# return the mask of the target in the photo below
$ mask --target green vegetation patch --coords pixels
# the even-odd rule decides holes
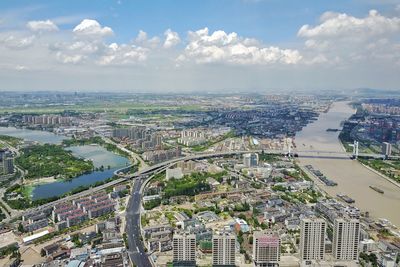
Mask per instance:
[[[150,210],[154,208],[159,206],[161,203],[161,199],[155,199],[148,201],[143,205],[145,209],[146,210]]]
[[[0,135],[0,141],[4,142],[8,144],[13,147],[17,147],[18,145],[22,143],[23,139],[18,138],[6,135]],[[0,142],[0,148],[4,147],[5,145]]]
[[[64,150],[60,145],[46,144],[44,145],[35,145],[22,150],[22,155],[16,159],[16,163],[22,168],[28,171],[26,178],[30,179],[42,177],[50,177],[52,176],[70,179],[82,174],[91,172],[93,170],[94,166],[92,162],[74,156],[71,151]]]
[[[16,244],[11,244],[11,245],[4,247],[0,250],[0,258],[3,258],[9,255],[11,255],[11,258],[15,258],[20,257],[19,252],[18,245]]]
[[[210,185],[206,182],[207,178],[212,176],[208,173],[193,173],[190,175],[186,175],[181,179],[175,179],[173,178],[167,181],[165,187],[163,191],[164,198],[169,198],[173,196],[185,195],[190,196],[194,196],[202,192],[210,191]]]
[[[381,173],[397,182],[400,182],[400,161],[398,160],[389,160],[369,159],[363,159],[359,158],[358,160],[365,165],[368,166]]]
[[[280,185],[276,185],[272,187],[272,190],[276,191],[281,192],[280,197],[285,200],[292,203],[301,203],[305,204],[310,203],[317,203],[318,199],[323,196],[322,195],[321,193],[311,188],[297,191],[296,192],[292,192],[290,186],[287,188],[284,186]]]
[[[259,159],[260,161],[269,162],[273,162],[280,161],[282,157],[279,155],[272,154],[268,154],[263,151],[261,152],[263,153],[259,153]]]

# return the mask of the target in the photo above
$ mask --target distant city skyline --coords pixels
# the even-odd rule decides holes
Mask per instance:
[[[388,0],[382,1],[372,0],[334,1],[330,2],[261,0],[183,1],[128,1],[124,0],[95,2],[69,1],[17,1],[1,1],[0,7],[0,91],[22,91],[43,90],[76,91],[183,92],[252,92],[294,90],[324,89],[343,90],[359,88],[398,89],[400,64],[400,1]]]

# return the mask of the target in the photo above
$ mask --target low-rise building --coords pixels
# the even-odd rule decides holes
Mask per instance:
[[[242,231],[240,232],[246,233],[250,231],[250,227],[246,221],[242,219],[238,218],[235,219],[235,223],[234,225],[235,229],[237,232]]]
[[[166,170],[166,179],[169,180],[172,178],[179,179],[183,178],[183,173],[181,168],[177,167],[177,168],[170,169],[170,168]]]
[[[25,232],[32,232],[37,230],[48,226],[48,220],[46,219],[40,219],[42,220],[32,222],[26,221],[22,224]]]

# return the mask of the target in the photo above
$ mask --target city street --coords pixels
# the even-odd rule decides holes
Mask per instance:
[[[152,266],[148,257],[145,251],[142,241],[141,242],[140,219],[141,197],[140,189],[142,185],[143,180],[139,178],[134,181],[134,187],[132,191],[132,195],[128,204],[126,212],[126,231],[128,239],[129,248],[128,250],[129,256],[131,260],[136,266],[145,267],[150,267]]]

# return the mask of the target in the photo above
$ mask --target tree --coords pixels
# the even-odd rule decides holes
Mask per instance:
[[[248,240],[249,245],[250,244],[253,244],[253,236],[250,236]]]
[[[238,219],[239,218],[246,221],[246,215],[241,213],[241,214],[238,215]]]
[[[18,231],[22,233],[24,232],[24,228],[22,224],[23,223],[19,223],[18,227]]]

